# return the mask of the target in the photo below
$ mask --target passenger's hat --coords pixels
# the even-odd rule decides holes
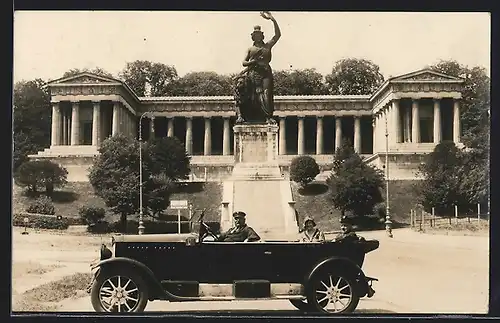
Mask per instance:
[[[234,218],[241,217],[246,217],[246,214],[245,213],[241,211],[236,211],[238,212],[234,212],[233,215]]]
[[[303,223],[304,227],[305,229],[305,227],[308,222],[312,222],[313,226],[316,226],[316,224],[314,220],[310,217],[307,217],[305,218]]]

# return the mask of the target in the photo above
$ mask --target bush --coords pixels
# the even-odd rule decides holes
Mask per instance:
[[[144,220],[145,234],[174,234],[178,232],[178,223],[174,221],[158,221]],[[90,225],[89,224],[87,231],[93,233],[122,233],[120,221],[109,223],[106,221],[99,221]],[[191,226],[189,221],[181,221],[181,233],[198,232],[199,228],[199,224],[195,223]],[[127,220],[127,230],[125,234],[138,234],[138,221],[134,220]],[[220,223],[215,221],[211,222],[205,222],[212,230],[216,234],[220,233]]]
[[[54,215],[55,213],[55,209],[51,199],[46,196],[42,196],[31,202],[28,206],[26,210],[29,214],[30,213],[49,215]]]
[[[97,234],[101,234],[110,233],[111,231],[111,227],[109,222],[104,220],[100,220],[96,222],[88,225],[87,230],[88,232]]]
[[[83,223],[88,225],[92,225],[97,223],[104,219],[105,215],[105,211],[104,208],[100,207],[88,206],[82,206],[79,210],[79,215]]]
[[[64,218],[59,218],[55,216],[44,215],[36,214],[22,213],[14,214],[13,219],[13,226],[17,226],[22,227],[27,226],[31,228],[48,229],[53,229],[64,230],[69,227],[69,223],[68,219]],[[29,220],[27,224],[23,221],[26,217]]]
[[[309,156],[299,156],[292,159],[290,166],[290,179],[296,183],[300,183],[303,188],[308,184],[313,181],[320,171],[319,166],[314,158]]]
[[[35,160],[33,161],[28,161],[19,166],[19,167],[14,175],[15,182],[22,187],[28,187],[29,192],[37,192],[39,187],[44,187],[47,194],[48,195],[52,194],[54,188],[64,186],[67,182],[67,170],[56,163],[48,160]]]

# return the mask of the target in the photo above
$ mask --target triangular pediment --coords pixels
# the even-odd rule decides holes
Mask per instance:
[[[424,69],[418,71],[406,74],[392,78],[391,82],[392,81],[398,81],[396,82],[406,81],[453,81],[455,82],[460,81],[464,81],[460,78],[456,77],[445,74],[429,69]]]
[[[121,82],[112,78],[94,74],[86,72],[68,77],[57,79],[52,81],[48,83],[49,85],[66,84],[101,84],[110,83],[108,84],[114,83]]]

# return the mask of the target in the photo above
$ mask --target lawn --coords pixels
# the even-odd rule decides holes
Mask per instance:
[[[102,207],[106,209],[106,220],[110,222],[116,221],[120,218],[107,209],[103,200],[95,195],[92,186],[87,182],[70,182],[63,188],[55,191],[52,199],[54,204],[56,215],[60,215],[64,217],[78,217],[78,211],[81,206],[91,206]],[[215,182],[208,182],[204,183],[188,183],[181,186],[177,192],[171,195],[171,200],[187,200],[192,204],[196,215],[200,213],[196,210],[206,209],[206,219],[210,221],[219,221],[220,214],[219,207],[222,200],[222,184]],[[24,212],[33,198],[26,195],[21,187],[13,185],[13,213],[19,213]],[[177,211],[168,209],[166,214],[173,215],[177,215]],[[188,218],[188,211],[182,209],[181,216]]]
[[[299,215],[299,225],[302,226],[303,220],[307,216],[312,217],[320,228],[325,231],[335,231],[340,229],[340,225],[339,220],[341,215],[339,210],[336,209],[331,201],[329,188],[324,181],[313,181],[307,190],[301,190],[298,184],[292,182],[292,191],[293,197],[296,202],[296,209]],[[389,181],[390,203],[390,211],[393,222],[404,225],[410,223],[410,210],[417,202],[417,196],[412,187],[416,181],[404,180],[399,181]]]

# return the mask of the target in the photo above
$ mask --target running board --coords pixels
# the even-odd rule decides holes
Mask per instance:
[[[304,288],[302,284],[292,283],[272,283],[262,280],[248,280],[246,281],[236,281],[232,284],[218,284],[200,283],[196,281],[162,281],[161,284],[166,293],[180,299],[188,300],[225,300],[276,299],[304,299]]]

